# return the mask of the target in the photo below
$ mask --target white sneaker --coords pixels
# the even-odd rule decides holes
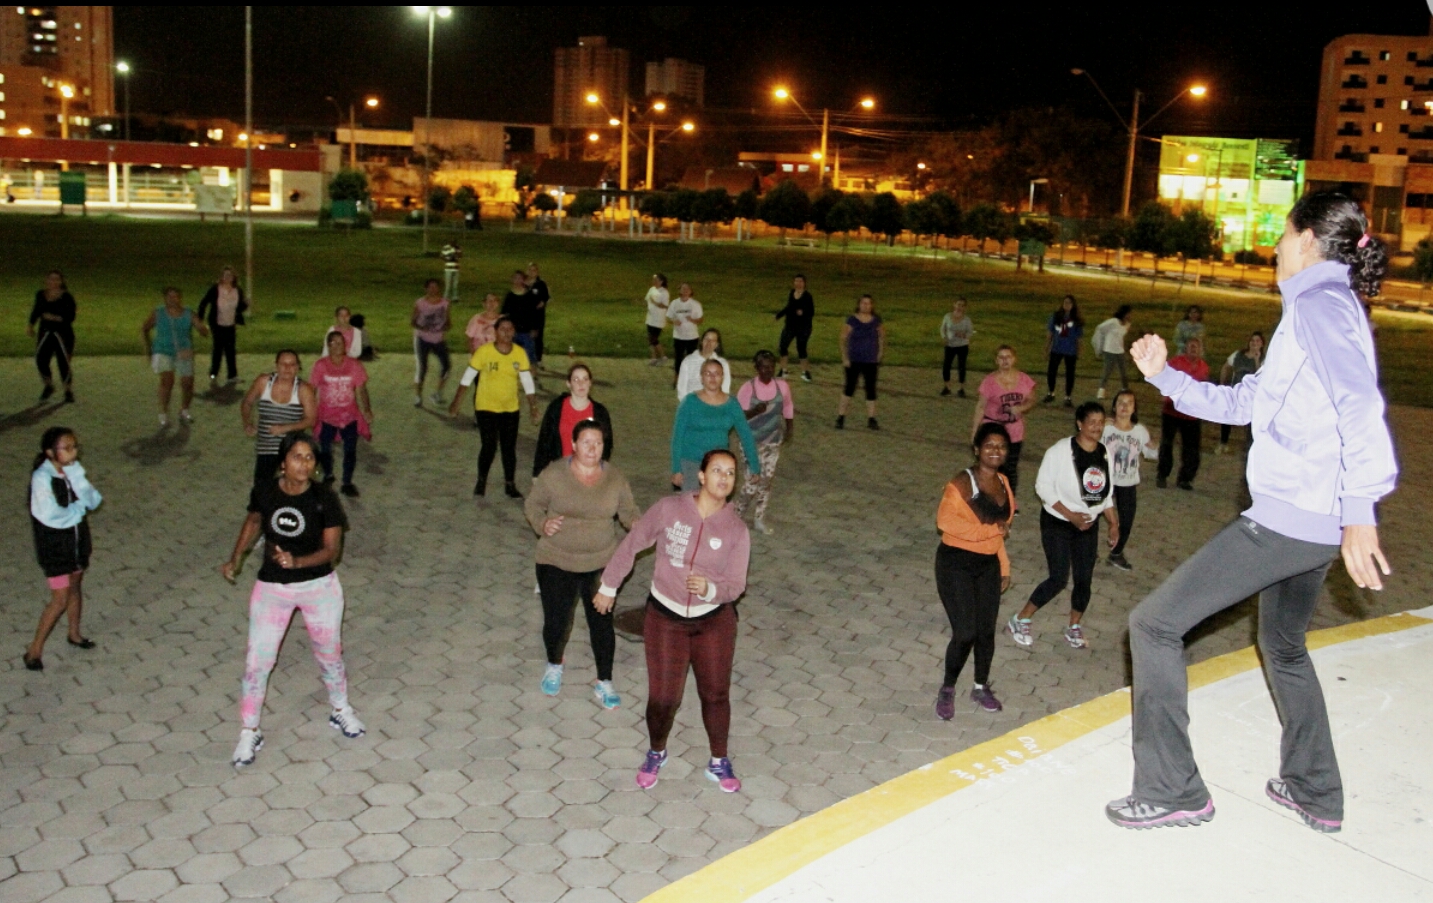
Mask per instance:
[[[255,760],[256,754],[263,746],[264,741],[262,732],[258,729],[243,729],[233,755],[232,763],[236,768],[252,764]]]
[[[1030,621],[1021,619],[1016,616],[1012,616],[1007,623],[1005,630],[1009,633],[1014,641],[1019,645],[1029,647],[1034,643],[1030,631]]]
[[[1229,453],[1229,448],[1227,444],[1220,443],[1216,450],[1216,454],[1220,455],[1224,455]]]
[[[366,732],[366,728],[350,706],[332,712],[329,718],[329,725],[342,732],[344,736],[351,739],[363,736]]]
[[[768,535],[772,534],[773,530],[764,523],[763,519],[759,518],[755,520],[753,525],[755,530],[763,534]]]
[[[193,419],[188,409],[182,409],[179,413],[180,420],[185,423],[192,423]]]
[[[1079,649],[1087,647],[1087,642],[1083,635],[1082,629],[1079,624],[1071,624],[1064,630],[1064,637],[1067,643],[1073,648]]]
[[[436,406],[440,406],[444,403],[440,392],[434,392],[430,397],[430,401]]]
[[[167,413],[160,413],[158,417],[159,424],[162,428],[169,426],[169,419]]]
[[[414,399],[414,407],[422,407],[422,398],[420,394],[415,394]]]
[[[1097,391],[1096,400],[1103,400],[1105,397],[1105,389],[1100,387]]]

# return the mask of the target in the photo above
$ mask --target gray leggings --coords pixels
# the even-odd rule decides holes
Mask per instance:
[[[1283,728],[1280,773],[1295,801],[1318,818],[1342,820],[1343,792],[1323,694],[1304,640],[1326,572],[1340,547],[1292,539],[1240,516],[1179,567],[1131,613],[1129,620],[1133,665],[1134,796],[1143,803],[1177,809],[1199,809],[1211,798],[1194,762],[1189,736],[1188,693],[1183,637],[1206,618],[1259,593],[1258,644]]]
[[[1103,389],[1112,373],[1117,369],[1119,373],[1121,388],[1128,388],[1125,363],[1125,357],[1123,353],[1118,354],[1102,352],[1103,366],[1099,387]]]

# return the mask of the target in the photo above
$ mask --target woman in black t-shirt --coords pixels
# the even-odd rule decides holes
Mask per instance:
[[[238,768],[252,763],[264,741],[259,722],[268,679],[295,609],[301,611],[332,707],[329,724],[351,739],[364,735],[365,728],[348,703],[346,674],[339,639],[345,599],[333,566],[340,544],[345,515],[330,487],[312,480],[316,464],[316,441],[305,432],[287,433],[280,446],[281,473],[275,480],[259,482],[252,489],[247,515],[230,559],[221,566],[221,574],[233,583],[244,555],[261,532],[264,538],[264,560],[249,601],[249,635],[240,706],[242,731],[232,762]]]
[[[28,334],[35,339],[35,364],[44,383],[40,401],[47,400],[56,391],[51,376],[50,361],[54,359],[64,390],[65,402],[74,402],[71,365],[75,344],[75,336],[72,325],[76,317],[76,301],[68,291],[63,274],[55,269],[47,274],[44,288],[37,291],[29,318]]]

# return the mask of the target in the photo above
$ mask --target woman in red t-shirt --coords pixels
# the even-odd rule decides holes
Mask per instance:
[[[1008,345],[1000,345],[995,354],[996,370],[985,377],[978,387],[979,400],[975,407],[971,435],[972,443],[982,423],[991,422],[1004,424],[1010,439],[1006,459],[1000,470],[1010,484],[1012,500],[1016,492],[1019,480],[1018,469],[1025,431],[1024,416],[1036,404],[1035,381],[1027,374],[1017,369],[1017,359],[1014,349]]]
[[[600,425],[604,438],[603,460],[610,460],[613,443],[611,421],[607,409],[589,396],[593,380],[591,372],[586,364],[576,363],[570,367],[567,378],[568,391],[552,401],[547,408],[539,430],[532,474],[535,478],[553,461],[569,457],[572,453],[572,429],[583,420],[594,420]]]

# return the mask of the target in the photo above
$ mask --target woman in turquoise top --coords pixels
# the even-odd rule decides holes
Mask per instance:
[[[727,449],[730,430],[736,429],[747,460],[754,463],[760,460],[753,435],[739,403],[720,388],[724,372],[721,362],[712,358],[701,367],[702,388],[686,397],[679,406],[674,424],[671,445],[672,484],[677,491],[696,486],[703,456],[712,449]]]
[[[192,330],[197,328],[201,335],[209,336],[209,329],[196,318],[193,311],[183,306],[180,290],[174,287],[166,287],[163,291],[164,303],[152,312],[141,328],[151,360],[152,369],[159,377],[158,399],[160,408],[159,419],[161,427],[168,426],[168,410],[176,374],[181,384],[181,408],[178,416],[187,424],[192,420],[189,409],[193,394],[194,358]]]

